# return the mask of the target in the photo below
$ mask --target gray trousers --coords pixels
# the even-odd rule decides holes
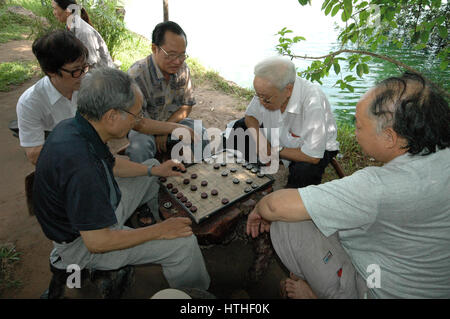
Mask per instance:
[[[89,252],[81,237],[68,244],[62,244],[54,243],[54,249],[50,258],[52,262],[56,256],[61,257],[61,261],[56,267],[62,269],[71,264],[77,264],[81,269],[88,268],[103,270],[115,270],[127,265],[160,264],[165,277],[172,288],[195,288],[207,290],[210,283],[210,278],[205,265],[202,253],[198,245],[196,237],[192,236],[167,240],[152,240],[131,248],[98,254]],[[133,230],[123,225],[126,221],[140,205],[147,202],[153,212],[158,212],[158,194],[159,186],[157,177],[142,176],[131,178],[116,178],[122,194],[121,200],[115,212],[118,223],[111,228],[116,229]],[[143,163],[148,165],[156,161],[154,158]]]
[[[125,151],[125,154],[129,157],[131,161],[140,163],[150,158],[154,158],[157,152],[157,148],[154,135],[143,134],[133,130],[131,130],[128,135],[128,139],[130,144]],[[195,159],[197,161],[202,159],[201,155],[205,152],[208,152],[208,146],[209,142],[207,138],[205,140],[206,130],[202,125],[200,130],[194,127],[195,121],[189,117],[179,122],[179,123],[187,126],[194,130],[198,135],[202,137],[202,145],[195,145],[192,142],[191,149],[194,155],[198,154]],[[180,141],[177,139],[172,139],[170,135],[167,142],[168,149]]]
[[[302,222],[274,222],[271,224],[270,233],[273,246],[277,254],[285,266],[293,273],[297,276],[307,281],[314,292],[319,298],[363,298],[368,289],[365,280],[358,274],[353,265],[350,258],[341,245],[337,233],[334,234],[329,237],[324,236],[312,221],[304,221]]]

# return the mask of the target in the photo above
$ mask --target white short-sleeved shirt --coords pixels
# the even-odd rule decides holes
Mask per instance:
[[[374,269],[379,266],[380,288],[373,288],[369,290],[373,296],[381,298],[450,298],[450,149],[448,148],[426,156],[405,154],[396,158],[382,167],[368,167],[357,172],[350,176],[320,185],[301,188],[299,192],[306,209],[316,225],[326,237],[337,231],[342,245],[349,255],[358,273],[366,280],[369,276],[372,283],[376,280]]]
[[[337,126],[328,101],[325,95],[318,85],[315,85],[301,78],[297,78],[294,84],[293,90],[284,114],[279,110],[275,111],[271,111],[267,109],[262,105],[257,97],[254,97],[248,106],[245,115],[255,117],[264,128],[262,132],[272,145],[278,145],[289,148],[300,148],[302,152],[309,156],[316,158],[323,158],[325,150],[334,151],[339,149],[339,144],[336,140],[337,134]],[[270,128],[279,128],[279,143],[272,140]]]
[[[74,117],[77,107],[77,91],[73,92],[72,100],[69,100],[60,93],[52,84],[49,77],[45,76],[22,94],[18,101],[16,109],[18,121],[20,145],[23,147],[36,147],[44,144],[45,140],[45,135],[44,131],[50,131],[61,121],[68,118]]]
[[[92,68],[107,67],[116,68],[111,57],[109,51],[105,42],[97,30],[96,30],[79,16],[74,14],[73,22],[68,23],[68,27],[71,32],[85,45],[89,52],[88,62]]]

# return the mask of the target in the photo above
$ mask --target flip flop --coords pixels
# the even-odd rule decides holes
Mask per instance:
[[[136,210],[137,216],[136,214],[137,219],[137,223],[139,227],[144,227],[148,226],[153,225],[156,223],[156,220],[151,211],[149,207],[145,204],[144,204]],[[142,219],[145,219],[143,218],[151,220],[149,221],[151,222],[143,222]]]

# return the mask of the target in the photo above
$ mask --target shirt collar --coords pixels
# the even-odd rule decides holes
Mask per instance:
[[[300,109],[299,105],[300,99],[301,83],[299,79],[297,78],[296,78],[292,92],[292,93],[285,111],[289,112],[290,113],[300,114]]]
[[[57,90],[51,82],[50,78],[47,75],[44,80],[45,87],[45,91],[47,94],[50,104],[53,105],[61,98],[63,97],[61,93]]]
[[[150,69],[155,71],[156,77],[159,81],[164,81],[165,79],[163,74],[159,67],[154,59],[153,54],[150,57]],[[172,75],[169,76],[172,77]]]
[[[114,158],[109,149],[107,145],[101,139],[97,132],[89,122],[77,111],[75,117],[75,124],[78,129],[80,133],[90,144],[93,148],[94,152],[98,155],[100,159],[106,159],[111,165],[114,161]]]

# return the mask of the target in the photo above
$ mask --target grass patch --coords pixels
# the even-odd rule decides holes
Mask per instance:
[[[0,92],[10,91],[11,85],[19,85],[23,83],[31,78],[35,75],[39,74],[40,70],[36,62],[32,61],[28,61],[24,62],[21,61],[17,62],[12,62],[0,63]]]
[[[7,11],[5,6],[0,8],[0,43],[4,43],[13,40],[20,40],[27,39],[31,32],[31,24],[32,20],[27,17],[24,17]]]
[[[20,253],[16,251],[14,246],[10,245],[2,245],[0,248],[0,297],[4,290],[8,288],[16,288],[21,286],[23,284],[19,280],[15,280],[13,274],[13,270],[14,264],[20,260]]]
[[[115,60],[118,60],[122,63],[120,69],[125,72],[127,72],[131,65],[135,62],[148,56],[151,52],[151,42],[143,36],[130,31],[130,37],[126,37],[128,38],[120,44],[116,51]]]

